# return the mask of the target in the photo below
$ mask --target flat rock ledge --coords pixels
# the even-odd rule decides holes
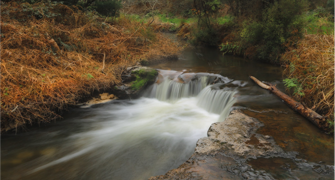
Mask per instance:
[[[240,110],[233,110],[225,121],[221,122],[213,123],[208,130],[207,137],[199,139],[194,152],[190,158],[176,169],[171,170],[164,175],[157,176],[149,178],[149,180],[178,179],[188,179],[192,180],[197,179],[248,179],[261,180],[284,179],[308,179],[332,179],[334,175],[334,166],[319,164],[296,158],[298,152],[285,152],[274,140],[271,136],[256,133],[257,129],[265,125],[256,119],[243,114]],[[252,166],[248,161],[268,160],[272,158],[278,161],[283,162],[279,167],[278,164],[269,165],[269,168],[261,168]],[[262,161],[258,164],[264,164]]]

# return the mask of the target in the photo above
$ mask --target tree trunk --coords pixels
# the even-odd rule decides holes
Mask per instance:
[[[261,87],[268,90],[277,96],[288,104],[288,106],[294,110],[299,113],[306,118],[315,125],[319,128],[323,130],[323,131],[330,131],[328,122],[326,121],[326,117],[319,115],[319,114],[300,103],[296,101],[284,93],[279,90],[273,85],[266,83],[268,84],[265,84],[261,82],[256,78],[252,76],[250,76],[251,79]]]

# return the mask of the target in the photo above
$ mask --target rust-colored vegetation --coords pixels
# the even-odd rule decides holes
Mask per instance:
[[[48,122],[60,117],[59,112],[68,105],[74,104],[83,97],[94,91],[110,88],[119,83],[122,71],[128,66],[132,65],[141,60],[167,56],[178,53],[178,46],[171,41],[154,32],[148,24],[136,22],[125,17],[113,18],[101,18],[97,14],[89,12],[83,12],[74,6],[70,7],[62,4],[52,3],[37,3],[33,4],[10,2],[1,4],[2,17],[1,22],[1,105],[1,133],[25,124]]]
[[[287,62],[285,73],[288,78],[284,80],[288,88],[291,87],[293,96],[298,100],[305,103],[306,105],[322,115],[326,116],[330,119],[334,117],[334,35],[320,35],[306,34],[304,38],[298,41],[297,47],[289,47],[287,52],[282,55],[282,61]]]

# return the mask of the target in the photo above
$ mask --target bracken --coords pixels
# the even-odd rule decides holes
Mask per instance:
[[[297,47],[290,47],[286,53],[281,57],[282,61],[286,63],[285,75],[290,79],[296,79],[301,88],[301,93],[294,94],[294,97],[304,103],[310,108],[322,115],[328,116],[330,120],[334,118],[334,35],[318,35],[306,34],[304,39],[303,39],[298,42]]]
[[[108,89],[120,82],[122,72],[128,67],[143,59],[149,59],[153,56],[168,56],[172,54],[176,54],[179,48],[176,44],[159,34],[149,32],[151,28],[148,24],[135,22],[125,17],[113,18],[102,18],[91,12],[83,12],[74,6],[70,7],[62,4],[44,2],[32,4],[11,2],[7,3],[2,2],[1,7],[2,16],[1,21],[1,126],[1,133],[28,123],[48,122],[60,117],[59,113],[68,105],[77,103],[81,98],[96,90]]]

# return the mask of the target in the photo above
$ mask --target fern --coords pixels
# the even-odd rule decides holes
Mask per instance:
[[[284,81],[284,85],[288,88],[290,89],[293,88],[297,87],[297,79],[296,78],[292,78],[292,79],[287,78],[282,81]]]
[[[294,91],[293,93],[294,95],[298,94],[299,96],[303,96],[305,95],[301,86],[297,79],[298,78],[291,78],[293,79],[287,78],[283,80],[284,84],[288,89],[292,89],[292,87]]]

